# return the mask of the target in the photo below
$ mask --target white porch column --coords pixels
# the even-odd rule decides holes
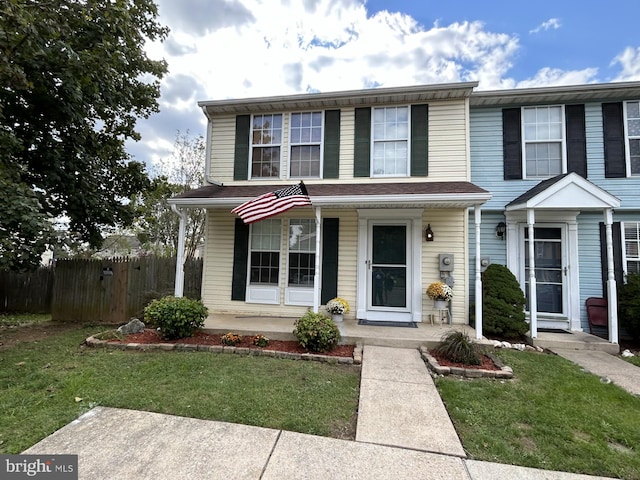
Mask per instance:
[[[173,211],[180,216],[179,231],[176,266],[174,293],[174,297],[182,297],[184,289],[184,259],[185,237],[185,233],[187,217],[187,213],[186,209],[179,209],[175,204],[171,206]]]
[[[617,288],[614,271],[613,245],[612,234],[612,225],[613,221],[612,217],[613,213],[611,208],[604,211],[604,220],[606,232],[607,269],[607,301],[608,309],[609,341],[614,344],[618,344],[618,326],[617,303]]]
[[[315,259],[314,289],[313,313],[318,313],[320,305],[320,293],[321,283],[320,272],[321,238],[321,207],[315,207],[316,227],[316,236]]]
[[[530,322],[530,328],[531,338],[537,338],[537,290],[535,268],[535,233],[534,229],[535,219],[535,209],[528,209],[527,212],[528,234],[529,242],[528,246],[529,256],[529,300]]]
[[[483,309],[481,269],[481,253],[480,249],[481,243],[480,238],[481,216],[481,206],[476,204],[474,209],[475,227],[475,321],[476,339],[481,340],[483,335],[483,318],[482,313]]]

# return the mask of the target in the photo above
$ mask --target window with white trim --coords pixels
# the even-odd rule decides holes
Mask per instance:
[[[281,114],[265,114],[263,115],[254,115],[252,119],[251,140],[251,178],[280,178],[281,151],[283,122]]]
[[[405,106],[394,107],[374,108],[372,118],[372,177],[378,177],[408,176],[409,172],[409,108]]]
[[[625,266],[625,273],[640,273],[640,222],[624,222],[624,248],[626,265]]]
[[[301,112],[291,114],[290,123],[290,151],[289,160],[290,177],[295,178],[320,178],[321,155],[323,132],[323,117],[322,112]]]
[[[292,219],[289,223],[289,233],[288,280],[288,286],[294,286],[313,287],[314,282],[315,268],[316,232],[315,220],[309,219]]]
[[[281,240],[281,220],[271,219],[266,219],[251,225],[250,248],[250,284],[255,285],[279,285]]]
[[[628,160],[628,170],[631,175],[640,175],[640,101],[633,101],[631,102],[625,102],[625,119],[627,148],[626,148]]]
[[[524,154],[523,159],[526,178],[535,179],[546,179],[561,174],[566,170],[565,151],[565,141],[564,110],[563,106],[537,106],[535,107],[524,107],[522,112],[523,150]]]

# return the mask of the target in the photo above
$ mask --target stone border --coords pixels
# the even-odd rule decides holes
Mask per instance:
[[[487,354],[501,370],[472,369],[468,368],[441,366],[437,361],[429,352],[427,346],[420,346],[420,352],[422,357],[431,371],[438,375],[456,375],[468,378],[490,378],[509,379],[513,378],[513,371],[511,367],[503,365],[499,360],[492,355]]]
[[[85,340],[86,345],[92,347],[109,348],[121,350],[154,351],[204,351],[214,353],[220,353],[272,357],[286,359],[314,361],[323,362],[333,364],[351,364],[360,365],[362,361],[363,343],[356,343],[353,354],[353,358],[349,357],[341,357],[310,353],[304,353],[304,354],[263,349],[217,345],[212,346],[206,345],[171,343],[157,343],[151,344],[131,343],[111,342],[107,340],[102,340],[91,336]]]

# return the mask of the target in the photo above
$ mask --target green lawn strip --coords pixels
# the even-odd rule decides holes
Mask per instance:
[[[613,384],[602,383],[599,378],[560,357],[526,352],[499,351],[498,355],[514,370],[515,380],[462,380],[451,377],[439,378],[436,383],[466,451],[474,459],[546,469],[640,480],[640,400]]]
[[[629,357],[621,357],[622,359],[627,361],[628,362],[640,367],[640,356],[636,355],[637,356]]]
[[[345,431],[352,422],[357,410],[360,376],[358,367],[272,358],[198,352],[141,352],[79,347],[83,340],[97,330],[93,328],[71,331],[43,341],[21,344],[0,353],[0,453],[19,453],[96,405],[157,412],[197,418],[233,422],[326,436]]]
[[[14,314],[0,313],[0,327],[19,326],[31,325],[36,324],[40,324],[51,321],[51,314]]]

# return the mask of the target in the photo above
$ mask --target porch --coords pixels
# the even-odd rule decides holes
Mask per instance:
[[[423,345],[432,348],[439,344],[443,335],[453,329],[466,332],[471,338],[475,338],[475,330],[468,325],[458,324],[449,325],[445,323],[416,323],[417,327],[396,327],[361,325],[355,319],[346,319],[338,325],[344,342],[349,344],[362,343],[366,345],[406,348],[417,348]],[[262,334],[274,340],[295,340],[293,333],[295,317],[279,317],[226,314],[215,314],[208,317],[205,321],[204,330],[213,333],[223,334],[233,332],[243,335],[253,335]],[[558,333],[540,332],[532,344],[545,348],[558,348],[576,350],[599,350],[614,354],[618,354],[619,346],[599,337],[583,332],[574,332]],[[487,339],[483,338],[480,343],[488,343]]]

